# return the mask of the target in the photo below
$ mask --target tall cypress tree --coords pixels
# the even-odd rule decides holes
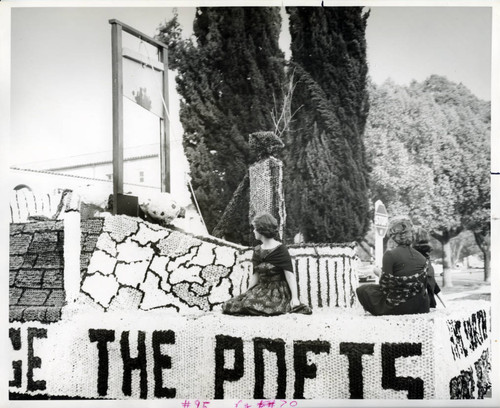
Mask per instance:
[[[182,98],[180,116],[184,131],[184,147],[190,164],[193,187],[209,231],[213,230],[235,191],[247,172],[250,161],[248,139],[250,133],[274,129],[271,114],[274,104],[274,96],[279,97],[284,80],[284,56],[278,45],[281,23],[279,8],[247,7],[223,7],[205,8],[197,8],[194,24],[195,43],[181,39],[180,30],[176,17],[160,27],[160,39],[169,45],[169,60],[172,68],[177,69],[177,88]],[[227,240],[249,244],[248,199],[245,199],[230,224],[221,232]]]
[[[338,242],[360,240],[369,227],[368,172],[363,141],[363,135],[368,112],[367,71],[365,31],[368,15],[359,7],[300,7],[287,9],[290,19],[292,63],[298,80],[292,102],[292,111],[298,110],[285,141],[286,146],[285,175],[286,182],[287,230],[289,237],[301,232],[307,241],[318,242]]]

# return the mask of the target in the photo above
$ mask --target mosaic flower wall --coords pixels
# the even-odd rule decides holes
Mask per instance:
[[[81,288],[82,296],[89,298],[106,310],[134,309],[149,310],[161,308],[181,312],[191,312],[210,311],[239,292],[249,273],[250,266],[248,249],[216,239],[195,237],[187,233],[165,228],[132,217],[122,216],[106,217],[87,268],[83,270]]]
[[[123,309],[129,308],[147,310],[162,308],[178,312],[197,312],[217,309],[221,303],[246,290],[252,270],[251,259],[252,249],[209,237],[196,237],[183,232],[169,229],[134,218],[125,216],[106,217],[100,233],[98,220],[84,221],[82,228],[82,283],[81,290],[84,301],[93,301],[106,310]],[[352,307],[356,304],[355,291],[357,284],[356,270],[357,260],[354,245],[342,244],[324,244],[320,245],[294,245],[290,247],[301,300],[314,308],[331,307]]]
[[[65,297],[63,272],[64,266],[63,248],[64,244],[64,230],[62,221],[50,221],[46,222],[19,223],[10,225],[10,241],[9,250],[10,254],[9,271],[9,321],[30,321],[35,320],[43,322],[51,322],[59,320],[61,316],[61,309],[65,303]]]

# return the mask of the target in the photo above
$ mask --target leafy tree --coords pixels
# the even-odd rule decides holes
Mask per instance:
[[[284,67],[284,56],[278,45],[281,23],[279,8],[249,7],[198,7],[193,27],[195,40],[184,40],[181,36],[181,31],[177,16],[161,25],[159,38],[169,46],[169,65],[178,72],[176,79],[178,92],[181,96],[180,118],[184,129],[184,145],[191,170],[192,184],[209,231],[213,230],[238,186],[244,178],[250,163],[248,140],[249,134],[259,131],[273,130],[274,126],[271,114],[274,107],[274,97],[281,94],[281,88],[285,80]],[[245,204],[238,207],[233,219],[221,233],[226,239],[240,243],[248,243],[250,234],[248,218],[248,199],[240,201]]]
[[[476,243],[474,235],[470,230],[465,230],[455,238],[451,240],[452,260],[452,265],[455,265],[461,261],[465,257],[476,254],[479,254],[480,250]]]
[[[296,113],[289,132],[285,132],[285,194],[287,213],[287,231],[289,237],[301,232],[307,242],[342,242],[362,239],[369,226],[368,179],[363,136],[368,110],[368,95],[366,87],[367,69],[365,31],[368,14],[363,14],[361,7],[291,7],[286,10],[290,15],[291,51],[292,55],[291,65],[294,69],[297,80],[292,101],[291,111]]]
[[[456,158],[452,159],[455,170],[453,181],[459,190],[457,201],[457,208],[461,216],[463,226],[473,233],[477,244],[484,256],[484,281],[491,281],[491,271],[490,260],[491,256],[490,227],[490,142],[491,118],[490,103],[476,98],[467,88],[460,84],[456,85],[442,77],[432,76],[421,85],[425,92],[431,92],[436,101],[446,113],[453,125],[451,131],[460,147],[461,158],[460,165],[457,165]]]
[[[416,88],[431,96],[443,111],[448,121],[449,134],[454,139],[459,151],[457,155],[446,157],[449,166],[445,169],[456,192],[456,211],[460,214],[462,226],[472,231],[476,241],[484,256],[484,281],[490,281],[490,152],[490,129],[491,125],[490,104],[477,98],[463,85],[454,83],[441,76],[433,75],[420,85],[414,84]],[[457,165],[457,159],[460,159],[460,165]]]
[[[484,215],[489,212],[489,201],[483,193],[489,190],[489,164],[489,126],[488,105],[480,101],[464,87],[453,83],[442,77],[432,76],[422,83],[413,83],[408,87],[398,86],[389,81],[379,87],[371,86],[371,107],[366,134],[369,162],[373,169],[371,174],[373,199],[382,199],[391,215],[406,213],[429,230],[434,238],[442,244],[443,254],[444,286],[452,286],[451,274],[452,262],[451,240],[467,228],[471,228],[477,222],[476,229],[478,237],[488,236],[489,224]]]

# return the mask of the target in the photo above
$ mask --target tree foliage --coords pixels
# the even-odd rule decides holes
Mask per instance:
[[[452,125],[451,131],[460,147],[460,166],[455,160],[454,165],[457,170],[453,181],[459,191],[457,199],[457,209],[461,217],[462,225],[473,233],[477,244],[483,253],[485,265],[484,270],[484,277],[486,281],[490,281],[490,203],[490,143],[491,117],[490,104],[477,98],[466,88],[462,85],[453,84],[442,77],[433,76],[420,85],[425,92],[432,92],[436,102],[446,113]]]
[[[250,163],[248,136],[253,132],[273,130],[274,126],[271,114],[276,96],[280,95],[285,81],[284,66],[284,56],[278,45],[281,23],[279,8],[253,7],[198,7],[194,23],[194,39],[182,39],[182,32],[176,14],[173,19],[161,25],[159,39],[168,45],[170,67],[177,70],[176,83],[181,98],[180,118],[184,129],[184,146],[190,166],[193,187],[209,231],[213,230],[238,186],[244,178]],[[225,238],[240,243],[248,243],[249,234],[248,209],[247,198],[222,233]]]
[[[290,16],[290,23],[292,64],[297,80],[292,101],[291,111],[296,112],[289,131],[285,133],[285,193],[287,213],[287,232],[290,237],[300,232],[308,242],[342,242],[361,239],[369,227],[368,178],[363,137],[368,108],[368,95],[366,87],[367,73],[365,30],[368,14],[363,14],[361,7],[291,7],[286,9]]]
[[[489,138],[490,127],[489,104],[479,100],[463,86],[455,84],[442,77],[434,75],[421,83],[413,82],[409,87],[399,86],[389,81],[378,87],[371,85],[370,100],[371,108],[366,132],[367,152],[372,171],[371,176],[372,183],[371,188],[373,199],[380,199],[385,203],[390,215],[409,214],[418,223],[430,230],[433,237],[443,244],[445,285],[452,285],[449,270],[452,266],[450,240],[466,229],[474,229],[481,236],[489,236],[489,153],[490,149]]]

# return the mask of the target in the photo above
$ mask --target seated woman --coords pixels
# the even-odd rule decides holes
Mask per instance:
[[[412,247],[413,237],[413,225],[408,217],[396,217],[390,223],[388,232],[391,239],[397,244],[397,248],[385,251],[382,262],[382,273],[378,284],[369,284],[358,287],[356,291],[359,300],[364,309],[374,315],[395,315],[425,313],[429,312],[429,299],[426,288],[427,274],[429,263],[428,259]]]
[[[439,294],[441,290],[435,280],[435,274],[434,269],[430,261],[430,252],[432,251],[432,247],[429,242],[429,234],[427,230],[421,227],[416,227],[414,231],[414,239],[413,248],[415,249],[428,259],[429,259],[429,267],[427,273],[427,291],[429,298],[430,308],[436,308],[436,304],[435,295]]]
[[[222,309],[223,314],[240,315],[253,315],[270,316],[284,314],[289,312],[311,314],[311,310],[308,306],[300,304],[296,280],[293,270],[291,258],[286,247],[276,239],[278,235],[278,223],[272,215],[265,213],[255,217],[253,221],[254,233],[256,239],[263,243],[255,248],[252,260],[253,266],[253,272],[247,292],[229,300],[223,304]]]

